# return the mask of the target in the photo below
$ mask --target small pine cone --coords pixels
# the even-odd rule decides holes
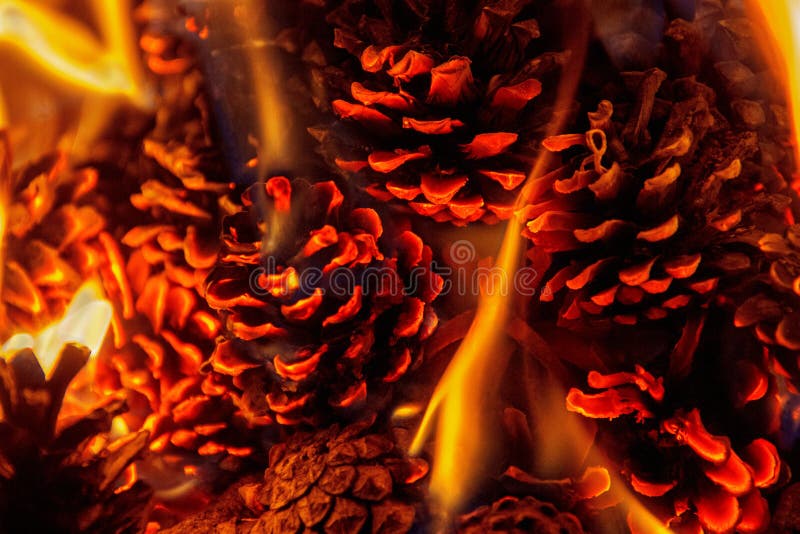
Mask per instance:
[[[8,326],[14,325],[18,329],[31,332],[39,330],[61,314],[77,288],[104,263],[105,251],[103,239],[107,219],[100,213],[109,202],[96,192],[98,173],[92,168],[74,169],[70,167],[65,154],[48,156],[12,174],[10,148],[6,134],[1,134],[0,149],[2,161],[0,173],[0,202],[7,203],[6,213],[0,213],[0,293],[0,339]]]
[[[124,402],[116,400],[108,401],[87,415],[60,418],[59,414],[68,384],[88,361],[89,349],[75,345],[65,345],[47,379],[34,353],[27,349],[0,358],[0,482],[0,528],[3,532],[134,533],[143,531],[152,492],[140,481],[136,481],[132,463],[147,445],[147,432],[134,433],[115,439],[110,434],[113,418],[124,411]]]
[[[707,86],[681,79],[664,89],[677,96],[661,127],[661,138],[650,147],[648,130],[655,94],[665,81],[664,73],[656,69],[643,73],[638,82],[637,105],[617,119],[611,102],[602,101],[595,112],[589,114],[590,129],[584,134],[566,134],[545,139],[544,146],[561,153],[572,162],[538,179],[530,201],[521,214],[528,222],[524,233],[534,243],[533,257],[547,266],[541,301],[561,300],[560,321],[567,324],[581,320],[634,324],[640,320],[657,320],[711,300],[721,288],[735,287],[741,280],[758,274],[762,255],[752,244],[753,230],[784,226],[785,211],[794,195],[779,174],[754,163],[759,138],[756,132],[731,128],[712,106],[713,93]]]
[[[451,1],[446,8],[438,2],[424,3],[405,1],[387,2],[377,7],[361,0],[337,1],[328,18],[335,27],[335,44],[358,59],[357,74],[348,77],[347,96],[332,102],[333,110],[340,120],[329,127],[311,131],[321,141],[323,153],[347,174],[369,184],[367,191],[381,201],[394,201],[425,217],[460,225],[479,220],[490,223],[510,218],[517,192],[533,164],[535,130],[545,122],[533,100],[543,91],[539,78],[558,67],[560,55],[534,56],[528,53],[530,42],[539,36],[538,23],[530,15],[526,1],[481,1],[473,8]]]
[[[707,331],[707,336],[731,339],[713,354],[707,340],[691,341],[696,332],[689,327],[670,358],[670,387],[665,390],[663,378],[657,378],[638,364],[634,371],[605,374],[593,371],[588,376],[589,393],[573,387],[567,395],[567,409],[587,417],[610,420],[600,426],[599,440],[603,447],[620,465],[620,472],[651,512],[669,528],[678,530],[716,532],[763,532],[769,524],[769,507],[762,493],[779,483],[783,464],[771,439],[779,425],[776,386],[756,342],[745,333],[736,334],[728,327],[723,333]],[[632,516],[627,519],[634,532],[647,532]],[[683,378],[677,368],[685,365],[692,372]],[[694,356],[695,350],[706,351],[702,356]]]
[[[242,393],[241,406],[265,424],[275,418],[280,424],[317,423],[327,413],[360,407],[367,396],[381,383],[393,383],[421,361],[421,343],[436,328],[437,316],[430,304],[442,288],[443,280],[431,270],[431,250],[410,230],[394,236],[384,231],[380,217],[374,209],[345,207],[345,198],[333,182],[310,183],[277,177],[251,187],[242,197],[242,211],[224,220],[223,249],[218,267],[209,276],[206,295],[208,302],[222,313],[232,340],[218,345],[209,363],[219,376],[228,376]]]
[[[402,534],[410,531],[417,516],[415,504],[420,498],[414,495],[414,484],[428,473],[427,462],[407,458],[388,435],[369,430],[370,422],[362,422],[340,429],[337,425],[312,433],[297,433],[286,442],[275,446],[270,452],[270,464],[264,475],[264,483],[245,486],[239,490],[247,506],[261,515],[249,532],[253,534],[279,534],[299,532],[384,533]]]
[[[477,509],[458,518],[456,531],[461,534],[504,533],[509,534],[522,534],[528,532],[547,534],[583,534],[584,530],[578,518],[572,514],[560,512],[553,504],[541,501],[531,496],[519,497],[507,496],[491,504]]]

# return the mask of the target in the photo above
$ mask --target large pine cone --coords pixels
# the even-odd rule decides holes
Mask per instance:
[[[638,84],[640,108],[617,123],[611,102],[605,101],[589,117],[591,128],[584,134],[564,135],[544,140],[545,147],[570,154],[573,147],[581,147],[571,164],[537,180],[534,197],[522,214],[528,221],[525,233],[540,250],[553,255],[553,266],[548,270],[541,300],[553,300],[560,291],[564,297],[560,315],[562,321],[599,318],[632,325],[642,318],[660,319],[691,304],[707,303],[720,286],[733,286],[745,275],[759,272],[762,254],[751,246],[753,228],[780,227],[793,194],[785,181],[771,170],[751,163],[759,148],[756,132],[732,129],[710,106],[713,95],[707,87],[684,79],[670,85],[670,91],[678,95],[668,119],[660,126],[662,137],[652,148],[645,149],[637,142],[625,144],[625,131],[634,136],[644,135],[655,92],[664,80],[664,73],[656,69],[644,74]]]
[[[595,82],[598,92],[614,97],[614,103],[603,100],[589,116],[585,133],[557,136],[544,141],[545,148],[560,152],[567,166],[539,180],[526,211],[527,235],[537,247],[540,265],[548,265],[540,252],[548,250],[554,262],[546,274],[542,300],[559,299],[562,321],[603,318],[627,324],[643,319],[660,319],[690,305],[707,303],[721,287],[729,288],[764,268],[763,254],[754,246],[753,231],[783,231],[786,207],[796,196],[782,177],[791,175],[791,154],[780,146],[788,137],[785,102],[750,37],[760,31],[738,11],[734,1],[726,8],[717,0],[699,1],[693,23],[679,18],[668,21],[646,6],[635,12],[606,14],[610,21],[619,14],[621,22],[607,26],[632,30],[622,35],[600,36],[618,67],[638,70]],[[636,28],[624,22],[640,16],[653,27]],[[648,61],[625,46],[653,50]],[[636,31],[656,33],[658,43],[649,43]]]
[[[544,502],[530,496],[520,498],[509,496],[501,499],[489,505],[481,507],[469,513],[462,516],[458,519],[457,532],[464,534],[500,533],[509,534],[522,534],[528,532],[547,534],[581,534],[585,531],[577,517],[569,513],[563,513],[550,503]]]
[[[357,74],[341,76],[349,81],[346,98],[333,101],[332,108],[341,120],[329,127],[313,131],[322,143],[323,153],[346,173],[370,184],[366,190],[381,201],[398,201],[418,214],[459,225],[478,220],[493,222],[510,218],[517,190],[531,169],[535,131],[544,122],[534,101],[543,89],[539,78],[559,65],[558,55],[535,56],[529,52],[531,41],[539,36],[538,23],[531,16],[528,1],[424,2],[401,0],[373,4],[362,0],[345,0],[334,4],[328,19],[335,27],[335,44],[358,59]]]
[[[599,444],[619,465],[621,475],[655,516],[669,528],[711,532],[764,532],[770,521],[769,507],[763,494],[780,481],[783,463],[773,442],[779,427],[780,406],[777,397],[777,385],[757,341],[745,332],[735,330],[728,314],[710,314],[702,335],[689,327],[668,358],[659,357],[648,366],[668,378],[657,377],[640,365],[632,366],[634,370],[609,373],[589,372],[588,379],[589,392],[574,387],[567,395],[567,408],[587,417],[610,420],[600,424]],[[633,516],[628,519],[633,532],[646,532]]]
[[[88,361],[89,349],[75,345],[65,345],[48,379],[33,352],[26,349],[0,358],[0,476],[0,532],[135,533],[143,531],[151,492],[141,481],[127,480],[122,475],[132,475],[132,463],[147,444],[147,432],[136,433],[114,439],[110,433],[113,418],[124,411],[124,402],[113,400],[84,416],[60,419],[59,414],[68,384]]]
[[[243,210],[224,221],[223,250],[219,264],[209,277],[206,296],[210,304],[222,312],[232,339],[218,346],[210,362],[217,374],[232,377],[233,384],[243,392],[242,406],[257,416],[276,419],[280,424],[314,423],[332,411],[358,407],[377,385],[396,381],[422,360],[420,342],[428,337],[438,322],[430,303],[442,288],[442,278],[431,271],[431,250],[411,230],[392,235],[374,209],[350,207],[334,182],[310,183],[277,177],[251,187],[243,196]]]
[[[261,516],[248,531],[252,534],[281,534],[302,531],[336,533],[405,533],[411,530],[417,516],[415,504],[420,495],[413,496],[414,484],[427,474],[427,464],[421,460],[410,460],[399,450],[390,436],[369,430],[370,422],[362,422],[340,429],[337,425],[310,434],[298,433],[270,451],[270,464],[264,476],[264,483],[245,486],[240,491],[248,507]]]
[[[0,195],[3,204],[8,203],[5,213],[0,214],[0,288],[2,295],[0,306],[0,338],[12,324],[19,330],[33,332],[52,322],[64,309],[77,288],[103,264],[106,253],[104,237],[106,220],[102,213],[109,202],[96,192],[99,172],[89,167],[77,169],[71,168],[64,153],[52,155],[12,173],[10,147],[6,135],[2,132],[0,142]]]

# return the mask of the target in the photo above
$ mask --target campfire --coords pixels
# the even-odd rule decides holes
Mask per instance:
[[[791,1],[697,0],[226,0],[6,0],[0,8],[0,212],[0,533],[211,533],[776,533],[800,531],[800,287],[800,7]]]

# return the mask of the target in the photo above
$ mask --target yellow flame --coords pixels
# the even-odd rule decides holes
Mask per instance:
[[[514,315],[520,296],[513,292],[492,291],[481,294],[474,319],[434,392],[410,449],[410,454],[419,455],[427,441],[435,432],[434,452],[429,489],[438,521],[445,522],[464,505],[474,493],[488,465],[492,439],[489,429],[494,422],[492,410],[501,377],[505,370],[512,352],[510,342],[505,332]],[[584,63],[589,20],[584,13],[577,12],[571,16],[570,23],[575,29],[567,49],[573,51],[569,63],[565,66],[548,135],[562,132]],[[523,222],[516,215],[508,222],[495,265],[512,281],[520,265],[523,250],[522,237]],[[642,506],[617,476],[612,474],[610,491],[628,504],[637,521],[656,534],[669,533],[668,529]],[[517,200],[516,207],[521,208],[527,203],[536,179],[544,174],[550,163],[550,155],[544,150],[535,163]],[[590,437],[577,431],[565,437],[569,444],[590,443]],[[593,463],[601,465],[610,464],[598,455]]]
[[[772,60],[772,66],[775,74],[784,73],[785,77],[785,87],[793,125],[796,165],[800,165],[800,0],[749,0],[749,6],[752,12],[762,16],[774,39],[773,43],[776,48],[777,58],[773,51],[767,50],[768,58]],[[770,44],[765,41],[760,43],[763,46]]]
[[[18,48],[33,62],[55,78],[89,91],[105,94],[117,94],[126,96],[135,102],[144,105],[147,101],[143,83],[143,76],[137,56],[131,18],[130,0],[94,0],[90,4],[106,43],[99,41],[94,34],[78,21],[55,10],[26,0],[0,0],[0,42]]]
[[[278,70],[276,52],[269,44],[268,34],[270,30],[269,25],[255,16],[247,15],[258,13],[260,2],[253,0],[246,0],[241,3],[238,20],[244,25],[244,43],[254,85],[256,99],[255,103],[258,120],[258,169],[260,177],[265,177],[266,172],[277,169],[285,170],[292,167],[291,155],[288,136],[286,132],[291,120],[282,96],[285,91],[284,82],[275,75]],[[268,46],[256,46],[257,42]]]
[[[33,349],[43,370],[48,377],[64,344],[73,342],[85,345],[94,354],[98,351],[104,339],[111,321],[113,310],[111,303],[105,298],[101,285],[96,280],[90,280],[80,287],[69,304],[62,319],[35,334],[25,333],[15,334],[3,344],[2,351],[7,354],[25,348]]]

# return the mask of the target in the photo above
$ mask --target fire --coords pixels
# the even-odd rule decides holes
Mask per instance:
[[[105,299],[99,282],[92,280],[83,284],[75,294],[62,319],[35,334],[19,333],[12,336],[2,345],[2,351],[10,354],[19,349],[28,348],[33,349],[40,361],[40,365],[48,376],[64,344],[72,342],[84,345],[90,349],[92,354],[96,354],[102,344],[111,321],[113,310],[111,303]]]
[[[507,365],[513,349],[504,331],[512,320],[520,296],[514,292],[486,291],[480,297],[474,320],[434,392],[410,450],[411,454],[419,454],[428,438],[436,434],[430,486],[431,497],[441,509],[442,519],[458,511],[473,494],[484,475],[481,467],[489,464],[486,460],[491,453],[486,433],[492,423],[490,407],[499,387],[499,380]],[[523,223],[520,217],[513,216],[508,222],[495,266],[510,279],[520,266],[523,251],[522,238]],[[575,50],[581,51],[565,69],[555,109],[566,110],[575,92],[584,58],[586,31],[575,31]],[[545,150],[535,163],[516,203],[517,210],[523,206],[537,177],[542,176],[550,163],[548,154]],[[549,125],[552,132],[559,132],[567,113],[554,113],[555,120]]]
[[[24,0],[3,0],[0,4],[0,40],[3,57],[20,68],[6,66],[13,77],[3,76],[0,81],[0,126],[13,128],[11,133],[30,142],[30,146],[16,139],[17,155],[26,160],[31,158],[26,149],[35,152],[52,149],[48,144],[64,133],[72,134],[74,142],[88,143],[105,125],[110,115],[124,100],[142,109],[151,107],[152,96],[148,90],[139,58],[131,17],[131,0],[90,0],[85,3],[88,9],[76,10],[68,3],[61,9],[56,9],[51,2]],[[48,128],[36,128],[44,119]],[[92,101],[90,106],[85,105],[90,97]]]
[[[791,113],[795,140],[794,144],[796,164],[800,163],[800,3],[795,0],[773,0],[765,1],[749,0],[750,7],[753,12],[762,16],[771,32],[777,54],[777,58],[768,50],[768,57],[773,56],[773,70],[777,73],[785,73],[786,79],[784,84]],[[764,45],[769,43],[760,43]]]

